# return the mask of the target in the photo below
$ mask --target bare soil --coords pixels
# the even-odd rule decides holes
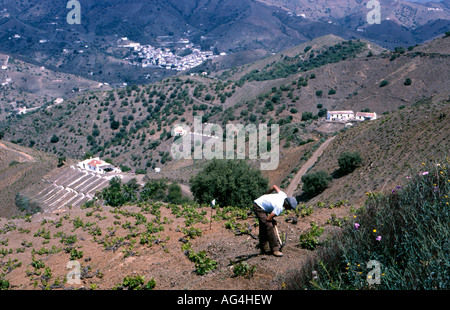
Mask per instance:
[[[195,228],[201,229],[202,235],[190,239],[194,252],[206,251],[208,257],[218,262],[217,268],[204,275],[198,275],[195,271],[195,264],[188,259],[181,247],[186,237],[182,230],[186,227],[184,218],[174,216],[170,208],[161,205],[161,221],[166,218],[163,231],[156,233],[158,241],[151,244],[140,244],[140,236],[146,229],[144,224],[136,225],[133,217],[123,215],[138,212],[144,215],[148,222],[156,218],[153,214],[143,212],[138,206],[125,206],[119,210],[124,212],[115,217],[110,207],[105,207],[87,216],[94,209],[61,209],[54,212],[36,214],[29,219],[10,219],[0,218],[0,237],[1,247],[0,265],[6,274],[4,278],[10,282],[12,289],[27,290],[37,290],[45,288],[60,289],[95,289],[108,290],[122,282],[125,276],[134,275],[144,276],[146,280],[155,279],[157,284],[155,290],[228,290],[243,289],[247,290],[282,289],[286,273],[301,269],[303,261],[314,252],[299,247],[299,236],[308,230],[312,221],[325,228],[326,233],[333,231],[337,228],[326,223],[333,213],[338,219],[348,215],[349,206],[342,206],[338,208],[316,208],[312,214],[302,218],[295,224],[284,220],[289,216],[283,215],[277,219],[280,232],[287,232],[287,243],[283,250],[284,256],[279,258],[272,255],[259,254],[257,235],[256,218],[251,216],[245,220],[236,220],[244,225],[249,224],[252,229],[251,234],[236,235],[229,229],[225,228],[225,220],[201,223],[193,224]],[[76,235],[77,241],[71,246],[83,253],[82,257],[76,259],[81,265],[81,284],[62,284],[70,269],[66,268],[70,260],[70,254],[65,251],[66,246],[61,241],[61,234],[69,236]],[[255,273],[250,277],[234,276],[233,264],[244,261],[250,266],[255,266]],[[107,248],[98,241],[107,240],[112,231],[115,237],[123,237],[125,244],[113,250]],[[35,261],[42,260],[46,267],[36,269],[31,265],[33,256]],[[130,230],[125,225],[130,224],[137,229],[134,237],[130,237]],[[44,269],[50,267],[51,278],[44,278]],[[76,228],[75,220],[84,222],[85,226]],[[94,236],[91,232],[98,228],[102,235]],[[38,234],[43,231],[48,233],[48,240]],[[206,208],[206,219],[210,219],[210,208]],[[11,266],[20,262],[20,266],[15,268],[7,268]],[[131,254],[126,257],[125,250],[131,250]],[[43,253],[48,250],[58,253]],[[62,286],[58,285],[57,278]]]

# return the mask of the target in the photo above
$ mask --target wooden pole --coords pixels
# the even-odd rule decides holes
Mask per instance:
[[[212,213],[213,207],[215,204],[215,200],[216,199],[212,200],[210,206],[211,204],[210,219],[210,229],[211,231],[212,219]]]

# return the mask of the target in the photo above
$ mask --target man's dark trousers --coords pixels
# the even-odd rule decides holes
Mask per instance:
[[[268,240],[271,250],[274,252],[279,250],[280,246],[275,234],[274,226],[272,221],[267,221],[267,217],[268,213],[254,202],[253,210],[257,217],[259,221],[259,238],[261,250],[264,251],[264,245]]]

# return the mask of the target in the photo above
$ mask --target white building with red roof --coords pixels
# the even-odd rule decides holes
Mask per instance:
[[[363,120],[361,121],[368,120],[373,120],[377,118],[377,116],[375,112],[357,112],[356,115],[356,120]]]
[[[91,158],[78,163],[78,167],[84,170],[101,174],[104,174],[112,172],[117,173],[121,173],[121,172],[120,168],[116,167],[109,163],[105,161],[104,161],[97,157],[98,158]]]

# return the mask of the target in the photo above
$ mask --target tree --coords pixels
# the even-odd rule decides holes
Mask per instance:
[[[4,131],[0,131],[0,140],[4,138]]]
[[[231,206],[244,208],[248,208],[253,204],[253,200],[264,194],[268,186],[268,179],[263,176],[260,170],[255,169],[251,167],[243,160],[224,160],[214,159],[207,164],[201,172],[191,178],[190,182],[191,190],[195,199],[200,203],[210,203],[214,198],[220,206]]]
[[[331,176],[328,175],[325,171],[321,170],[321,171],[314,172],[307,174],[302,177],[303,186],[302,189],[306,195],[311,196],[315,196],[320,193],[324,191],[328,186],[328,185],[331,180]]]
[[[59,137],[54,134],[51,138],[50,141],[51,143],[55,143],[59,142]]]
[[[356,152],[345,152],[340,155],[338,159],[338,163],[340,168],[342,172],[347,173],[348,173],[352,172],[355,168],[361,164],[362,160],[362,159],[359,152],[355,151]]]
[[[388,85],[389,82],[387,80],[383,80],[380,85],[380,87],[384,87],[384,86]]]
[[[60,156],[62,157],[58,157],[58,163],[57,167],[62,167],[64,164],[66,160],[66,156]]]
[[[117,130],[119,127],[120,126],[120,122],[113,119],[112,118],[110,126],[112,130]]]
[[[321,117],[325,117],[327,114],[327,109],[325,108],[321,108],[318,113],[318,116]]]
[[[182,195],[182,193],[180,185],[178,183],[174,182],[169,185],[168,192],[167,200],[171,203],[176,204],[182,204],[185,200]]]
[[[109,186],[106,188],[101,192],[101,196],[104,200],[106,205],[108,205],[114,207],[119,207],[126,203],[124,195],[122,193],[122,183],[120,178],[118,177],[113,177],[110,181]]]
[[[305,121],[312,119],[313,117],[313,113],[311,112],[303,112],[302,115],[302,119],[300,120]]]
[[[408,86],[412,84],[412,80],[410,78],[406,78],[405,82],[404,83],[405,86]]]
[[[97,137],[100,135],[100,130],[98,128],[94,128],[92,132],[92,136]]]
[[[110,181],[109,186],[103,190],[99,195],[105,202],[105,204],[114,207],[120,207],[126,204],[132,204],[138,202],[138,194],[140,186],[135,178],[130,180],[130,181],[124,185],[119,177],[113,177]]]
[[[153,180],[146,182],[140,194],[140,199],[143,201],[153,200],[157,201],[161,201],[165,199],[166,197],[166,190],[168,187],[167,182],[164,178],[159,180]]]

